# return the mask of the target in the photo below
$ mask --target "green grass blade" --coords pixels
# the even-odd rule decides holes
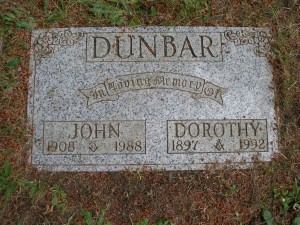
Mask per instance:
[[[93,225],[93,221],[92,217],[91,212],[87,211],[83,211],[82,213],[85,221],[87,224],[88,225]]]
[[[16,69],[18,66],[21,60],[20,61],[20,57],[16,57],[14,58],[9,61],[8,62],[6,66],[8,69]],[[3,166],[9,166],[9,163],[8,165],[6,164]]]
[[[4,173],[5,177],[9,177],[11,173],[12,169],[12,167],[10,166],[8,161],[5,161],[4,166]]]
[[[292,225],[300,225],[300,214],[298,214],[293,220],[291,224]]]
[[[101,212],[101,214],[96,223],[96,225],[102,225],[100,224],[104,223],[105,216],[107,211],[107,209],[102,209]]]
[[[147,219],[146,217],[143,221],[137,222],[137,224],[135,225],[148,225],[149,221],[148,217]]]
[[[262,216],[264,220],[267,224],[268,225],[276,225],[275,221],[271,213],[268,209],[263,209],[262,214]]]
[[[152,6],[150,9],[151,13],[152,16],[155,17],[156,17],[157,13],[156,9],[154,9],[156,8]]]
[[[67,225],[70,225],[72,220],[73,220],[73,219],[75,215],[75,213],[74,213],[68,218]]]
[[[44,0],[44,10],[47,11],[48,9],[48,5],[49,7],[50,0]]]
[[[30,28],[30,23],[23,21],[17,21],[16,24],[18,27],[28,29]]]

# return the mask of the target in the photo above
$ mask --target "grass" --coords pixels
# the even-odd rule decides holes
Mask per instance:
[[[296,0],[237,1],[205,0],[119,0],[26,0],[16,1],[12,0],[2,4],[0,10],[0,37],[4,41],[0,56],[0,211],[0,220],[2,224],[157,224],[291,224],[299,224],[299,219],[300,139],[300,83],[299,76],[300,66],[299,62],[300,36],[300,3]],[[31,129],[26,123],[27,97],[27,83],[31,72],[28,68],[30,41],[30,30],[38,28],[96,26],[120,26],[154,25],[229,26],[247,26],[270,27],[273,33],[274,39],[272,50],[274,54],[269,58],[273,71],[276,97],[275,101],[280,121],[280,154],[276,155],[270,164],[257,163],[253,169],[245,170],[215,170],[183,172],[142,172],[96,173],[60,173],[38,172],[27,163]]]

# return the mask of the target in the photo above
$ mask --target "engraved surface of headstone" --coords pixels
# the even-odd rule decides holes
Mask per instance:
[[[254,160],[270,161],[274,153],[278,151],[278,145],[276,115],[274,107],[274,90],[272,86],[272,71],[268,59],[272,37],[268,28],[215,27],[146,27],[144,28],[61,28],[46,30],[35,30],[32,34],[30,67],[32,71],[29,84],[28,118],[33,131],[30,161],[37,169],[57,171],[111,171],[144,169],[189,170],[205,169],[207,165],[230,163],[233,167],[242,168],[251,166]]]

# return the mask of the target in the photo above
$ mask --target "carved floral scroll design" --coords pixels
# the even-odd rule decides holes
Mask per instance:
[[[63,46],[72,46],[83,38],[84,34],[83,32],[73,32],[69,30],[63,30],[65,31],[56,32],[52,31],[43,33],[38,36],[34,42],[33,46],[34,54],[34,58],[37,64],[41,63],[41,59],[43,58],[47,58],[51,57],[54,52],[54,47],[58,45]]]
[[[263,56],[267,56],[270,52],[271,44],[272,40],[270,32],[262,31],[256,31],[240,30],[235,32],[231,30],[228,30],[224,32],[225,37],[228,41],[232,41],[237,46],[242,45],[246,45],[250,44],[255,46],[254,51],[255,54],[262,57]]]
[[[181,74],[161,72],[157,72],[153,73],[147,73],[131,74],[120,76],[113,78],[109,78],[98,84],[90,88],[84,89],[78,89],[86,98],[87,102],[86,106],[88,107],[94,103],[110,101],[114,101],[118,100],[120,95],[130,91],[136,91],[152,89],[157,89],[170,90],[181,91],[185,92],[190,93],[192,98],[195,100],[202,98],[208,98],[213,100],[223,106],[223,96],[228,90],[228,88],[223,88],[216,85],[199,77]]]

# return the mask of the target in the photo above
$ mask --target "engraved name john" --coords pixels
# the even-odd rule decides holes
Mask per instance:
[[[176,121],[168,121],[168,153],[171,154],[194,153],[211,152],[217,152],[221,153],[228,152],[259,152],[268,151],[267,128],[267,121],[262,119],[255,119],[251,120],[244,119],[240,120],[218,120]]]
[[[145,154],[146,150],[145,145],[146,144],[145,140],[146,130],[145,121],[137,121],[134,120],[130,121],[87,121],[83,122],[79,121],[69,122],[64,121],[58,122],[44,122],[44,154],[120,154]]]
[[[141,32],[131,33],[124,32],[124,33],[93,33],[87,35],[87,61],[105,61],[109,62],[120,61],[222,61],[221,44],[221,33],[196,33],[198,32],[191,33],[187,32],[181,33],[182,32],[170,33],[145,33]]]

